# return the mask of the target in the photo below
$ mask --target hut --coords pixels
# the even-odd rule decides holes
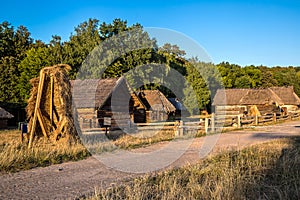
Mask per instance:
[[[143,122],[144,119],[145,107],[134,92],[131,91],[125,79],[123,77],[119,78],[95,79],[75,80],[70,82],[73,88],[73,101],[75,105],[78,117],[78,120],[82,129],[95,128],[99,128],[109,126],[113,129],[117,129],[128,125],[132,122]]]
[[[213,105],[215,108],[217,114],[236,115],[243,115],[247,114],[252,116],[259,115],[257,116],[269,114],[276,112],[280,112],[280,109],[284,104],[283,100],[274,92],[270,89],[226,89],[224,90],[218,90],[214,98]]]
[[[300,99],[294,91],[294,87],[293,86],[290,86],[286,87],[271,87],[270,90],[276,94],[282,101],[283,105],[280,107],[287,112],[291,112],[294,111],[299,110],[300,106]]]
[[[174,105],[158,90],[144,90],[140,92],[139,92],[138,96],[141,101],[142,101],[146,108],[146,122],[150,122],[163,121],[170,119],[170,118],[175,116],[176,109]]]
[[[4,109],[0,107],[0,129],[4,129],[8,128],[8,120],[14,117],[13,115],[8,112]]]

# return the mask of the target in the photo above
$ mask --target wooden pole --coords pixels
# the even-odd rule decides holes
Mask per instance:
[[[52,132],[53,118],[53,92],[54,86],[53,75],[50,75],[50,111],[49,109],[50,113],[49,111],[50,115],[50,129]]]
[[[42,117],[42,113],[41,113],[40,109],[38,109],[37,116],[42,130],[43,134],[45,137],[46,138],[48,138],[47,131],[46,133],[45,123]]]
[[[40,77],[38,91],[37,95],[35,108],[34,113],[32,124],[30,132],[29,143],[28,148],[31,148],[34,136],[36,125],[37,120],[38,110],[40,106],[41,97],[44,84],[44,80],[45,76],[43,68],[40,72]]]
[[[205,132],[207,135],[208,132],[209,120],[210,119],[206,117],[205,120]]]
[[[255,115],[255,125],[258,125],[258,115]]]
[[[237,117],[237,127],[240,128],[241,126],[241,116],[239,114]]]
[[[181,119],[179,122],[180,123],[179,126],[179,136],[183,136],[184,133],[183,122]]]
[[[276,113],[273,113],[273,121],[276,122],[277,120],[277,118]]]
[[[213,132],[214,134],[215,130],[215,115],[213,112],[211,115],[211,132]]]

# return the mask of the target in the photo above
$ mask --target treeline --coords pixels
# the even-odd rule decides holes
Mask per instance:
[[[276,86],[293,86],[297,94],[300,96],[300,67],[283,67],[275,66],[277,67],[257,66],[252,66],[254,65],[242,67],[235,64],[231,64],[227,62],[223,62],[216,65],[222,77],[222,81],[224,85],[224,87],[229,88],[266,88]]]
[[[102,44],[109,39],[125,31],[129,32],[133,30],[135,31],[130,38],[134,41],[125,45],[124,52],[119,52],[120,56],[115,59],[111,55],[107,55],[110,59],[104,59],[109,65],[101,75],[101,77],[115,77],[120,76],[137,66],[153,63],[164,64],[182,74],[193,88],[184,87],[182,93],[190,98],[181,99],[189,106],[188,111],[196,113],[199,109],[209,109],[211,101],[211,97],[217,88],[224,86],[226,88],[259,88],[275,86],[294,86],[296,93],[300,95],[300,67],[275,67],[271,68],[264,66],[249,66],[243,67],[225,62],[216,65],[211,63],[203,63],[194,58],[190,59],[185,58],[185,54],[184,50],[179,49],[177,45],[165,44],[159,48],[155,39],[150,37],[140,24],[136,24],[129,26],[126,21],[120,19],[116,19],[111,23],[100,22],[98,19],[90,19],[76,26],[74,31],[67,41],[62,41],[61,37],[57,35],[52,36],[51,43],[47,44],[42,41],[31,38],[30,33],[26,27],[20,26],[15,29],[9,22],[2,22],[0,25],[0,102],[15,103],[26,103],[29,96],[31,86],[29,80],[37,76],[41,68],[45,66],[49,66],[60,63],[66,63],[73,67],[69,75],[72,79],[76,78],[79,70],[83,63],[94,48]],[[165,87],[154,84],[149,84],[141,87],[148,89],[158,88],[171,98],[174,94]],[[96,77],[100,73],[95,69],[87,69],[91,77]],[[141,47],[137,45],[138,41],[142,41]],[[191,98],[191,93],[195,93],[195,98]],[[121,42],[115,39],[117,44]]]

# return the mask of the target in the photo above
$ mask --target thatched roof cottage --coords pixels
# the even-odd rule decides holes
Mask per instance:
[[[8,112],[4,109],[0,107],[0,129],[4,129],[7,128],[8,124],[7,126],[8,119],[10,119],[14,117],[13,115]]]
[[[138,95],[138,96],[146,107],[146,122],[164,121],[168,119],[175,114],[176,109],[174,105],[158,90],[142,90]]]
[[[143,104],[139,99],[135,93],[131,92],[125,79],[123,78],[109,78],[105,79],[93,79],[77,80],[71,81],[73,88],[73,101],[77,109],[78,116],[78,120],[80,121],[82,128],[91,128],[102,127],[106,125],[106,119],[110,119],[111,127],[114,128],[120,128],[120,126],[126,126],[130,122],[144,122],[145,108]]]
[[[292,111],[299,109],[300,103],[300,99],[295,93],[292,87],[271,87],[273,88],[261,89],[232,89],[218,90],[214,98],[213,104],[217,113],[221,113],[225,111],[227,115],[232,115],[249,113],[247,114],[251,115],[262,115],[270,113],[283,111],[287,112]]]

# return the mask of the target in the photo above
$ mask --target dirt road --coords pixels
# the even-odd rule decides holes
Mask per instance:
[[[74,199],[87,194],[92,194],[96,188],[107,187],[113,184],[141,175],[141,174],[121,172],[109,167],[93,157],[88,158],[88,159],[76,162],[70,162],[51,166],[43,168],[36,168],[31,170],[10,174],[1,175],[0,180],[0,199]],[[210,153],[217,153],[224,149],[239,148],[278,138],[300,135],[300,121],[292,121],[280,125],[264,127],[258,127],[250,131],[237,131],[225,133],[218,136],[217,141],[214,135],[194,139],[188,149],[184,149],[183,156],[170,164],[167,168],[182,166],[188,163],[193,163],[199,161],[199,150],[206,144],[214,144],[212,151]],[[167,144],[166,142],[157,144],[144,148],[134,150],[134,152],[150,152]],[[182,151],[180,141],[173,141],[178,147],[175,151]],[[146,163],[134,163],[129,167],[139,166]],[[123,158],[117,163],[122,163],[126,162],[127,158]],[[205,157],[205,151],[200,152],[200,156]],[[161,155],[163,160],[163,155]]]

